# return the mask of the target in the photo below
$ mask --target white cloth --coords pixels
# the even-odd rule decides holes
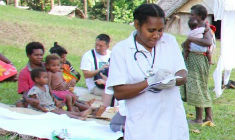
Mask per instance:
[[[125,140],[139,140],[143,139],[150,140],[172,140],[170,139],[179,140],[185,140],[189,139],[189,132],[185,112],[181,98],[179,88],[175,86],[175,87],[168,89],[162,90],[160,93],[154,94],[151,92],[147,91],[133,98],[126,100],[126,112],[127,116],[125,128]],[[124,40],[120,42],[114,46],[112,52],[110,62],[109,76],[106,85],[108,89],[112,89],[114,85],[131,84],[137,83],[144,80],[146,76],[144,72],[150,67],[142,62],[146,62],[146,60],[138,59],[141,65],[140,64],[140,68],[134,58],[134,54],[136,50],[134,43],[134,34],[137,32],[133,32],[128,39]],[[153,68],[154,73],[159,69],[166,69],[174,73],[182,69],[186,69],[182,55],[176,39],[172,36],[168,34],[164,33],[162,37],[158,42],[156,46],[155,62]],[[150,54],[143,46],[137,43],[139,51],[143,51],[149,60],[151,63],[153,59],[153,50]]]
[[[87,52],[83,55],[80,67],[81,71],[82,70],[94,71],[95,69],[94,59],[92,53],[90,49],[88,52]],[[95,51],[96,58],[97,62],[97,65],[98,69],[102,67],[103,65],[108,64],[108,61],[110,57],[111,51],[107,50],[107,54],[105,55],[101,55]],[[94,87],[95,87],[94,79],[93,77],[91,78],[87,78],[86,80],[86,84],[90,92],[91,92]]]
[[[203,34],[205,31],[205,27],[199,27],[197,28],[196,28],[192,30],[188,33],[188,37],[189,36],[197,38],[203,38]],[[190,45],[190,51],[195,52],[207,52],[208,48],[209,47],[204,47],[191,42]]]
[[[192,30],[189,31],[188,36],[199,38],[203,38],[203,34],[205,31],[205,27],[200,27],[196,28]]]
[[[33,136],[41,138],[45,138],[52,139],[52,133],[55,129],[55,131],[59,131],[63,129],[67,129],[71,139],[86,139],[109,140],[116,140],[123,135],[119,132],[120,133],[115,133],[110,130],[109,125],[105,125],[99,124],[93,121],[83,121],[70,118],[65,115],[59,115],[52,113],[48,113],[37,115],[33,115],[23,114],[11,111],[8,109],[0,107],[0,128],[1,128],[8,131],[16,132],[20,134]]]
[[[227,85],[229,81],[229,80],[232,70],[225,70],[224,73],[224,80],[223,78],[224,82],[224,85]]]
[[[213,11],[214,15],[214,19],[215,21],[220,20],[222,20],[223,19],[224,11],[235,11],[235,1],[233,0],[215,0],[214,3],[214,7]]]
[[[213,74],[214,82],[215,87],[214,90],[216,94],[216,97],[220,97],[223,91],[221,88],[222,78],[222,74],[223,70],[230,70],[234,68],[235,68],[235,54],[234,56],[235,48],[234,42],[235,30],[235,1],[233,0],[217,0],[219,1],[215,1],[214,10],[215,19],[217,20],[221,20],[221,52],[219,60],[217,64],[217,68],[215,70]]]

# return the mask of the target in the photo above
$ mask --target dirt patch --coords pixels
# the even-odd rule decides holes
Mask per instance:
[[[0,21],[0,42],[4,43],[5,44],[11,45],[22,46],[22,44],[25,44],[29,42],[30,41],[34,40],[35,37],[31,31],[30,33],[30,27],[26,25],[22,25],[18,23],[7,22],[5,21]]]
[[[12,140],[38,140],[38,138],[31,136],[19,134],[14,132],[10,132],[0,128],[0,136],[5,137],[7,137],[7,139]]]

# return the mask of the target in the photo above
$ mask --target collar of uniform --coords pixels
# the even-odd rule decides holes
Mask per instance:
[[[131,46],[130,44],[130,49],[136,49],[135,42],[137,46],[137,49],[140,51],[149,52],[142,46],[144,45],[142,45],[136,41],[136,43],[134,39],[134,38],[137,33],[136,29],[135,31],[133,31],[129,37],[129,39]]]

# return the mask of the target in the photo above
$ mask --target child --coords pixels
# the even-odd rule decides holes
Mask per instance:
[[[78,119],[82,119],[78,116],[85,117],[92,112],[89,110],[88,110],[81,112],[71,112],[65,111],[56,107],[51,96],[49,88],[47,84],[48,84],[48,76],[47,71],[41,68],[36,68],[31,71],[31,77],[35,84],[29,91],[28,93],[28,97],[30,98],[37,99],[39,102],[39,104],[34,106],[29,106],[31,107],[38,110],[45,112],[52,112],[58,114],[65,114],[72,118]]]
[[[67,107],[68,111],[72,111],[72,105],[76,103],[74,102],[78,99],[77,98],[73,93],[72,94],[69,90],[70,87],[74,87],[76,83],[76,80],[74,79],[70,80],[72,81],[66,82],[64,81],[62,76],[61,67],[61,63],[60,58],[58,55],[54,54],[50,55],[49,54],[46,58],[46,67],[48,71],[49,85],[49,86],[52,90],[53,94],[54,94],[65,102],[66,102]]]
[[[67,52],[65,48],[60,46],[57,42],[55,42],[53,47],[49,50],[52,55],[54,53],[60,56],[62,64],[62,67],[63,77],[66,82],[72,81],[70,80],[75,79],[77,83],[79,81],[81,76],[80,73],[75,70],[71,64],[66,58],[67,56]]]
[[[188,56],[189,50],[190,52],[201,53],[206,53],[207,59],[208,57],[209,64],[212,64],[212,57],[209,47],[204,47],[191,42],[189,48],[185,48],[184,56],[185,58],[185,60]],[[203,34],[205,31],[205,27],[198,27],[198,21],[196,19],[192,18],[190,18],[188,22],[189,28],[192,30],[190,31],[188,36],[199,38],[203,38]]]
[[[71,64],[67,59],[67,50],[63,47],[57,44],[59,43],[55,42],[54,41],[54,46],[49,50],[51,54],[56,54],[60,56],[62,65],[63,80],[68,83],[69,82],[74,79],[75,79],[77,83],[79,81],[81,76],[80,73],[75,70]],[[77,101],[76,104],[81,110],[86,109],[91,106],[91,104],[96,100],[94,99],[91,100],[87,102],[84,102],[80,100]],[[76,92],[78,92],[78,89],[75,88],[77,87],[71,87],[70,86],[69,91],[78,94],[76,95],[80,94]]]

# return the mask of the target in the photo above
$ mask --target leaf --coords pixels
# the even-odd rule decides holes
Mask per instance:
[[[216,126],[213,122],[209,121],[204,122],[201,126],[203,127],[206,126],[212,127]]]
[[[194,115],[191,113],[186,115],[188,116],[186,117],[190,118],[194,118]]]
[[[200,130],[196,129],[192,129],[194,130],[190,130],[194,133],[195,133],[199,134],[200,132]]]

